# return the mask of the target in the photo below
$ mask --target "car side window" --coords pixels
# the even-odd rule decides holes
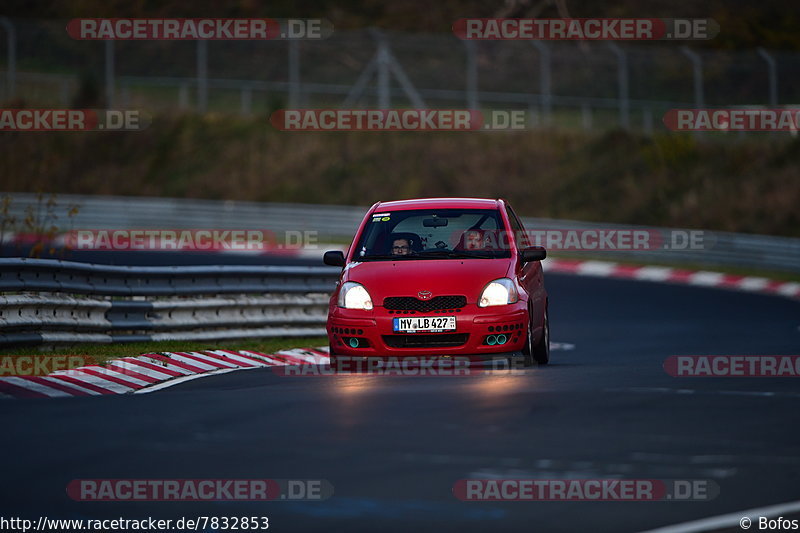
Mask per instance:
[[[530,246],[529,239],[521,222],[517,217],[513,210],[510,206],[506,206],[506,211],[509,219],[515,242],[519,248],[526,248]]]

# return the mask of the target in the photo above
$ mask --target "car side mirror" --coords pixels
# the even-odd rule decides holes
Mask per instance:
[[[344,255],[342,251],[337,250],[335,251],[328,251],[324,253],[323,261],[325,265],[344,267],[346,263]]]
[[[539,246],[533,246],[523,249],[521,252],[521,258],[523,262],[541,261],[545,259],[547,255],[545,247]]]

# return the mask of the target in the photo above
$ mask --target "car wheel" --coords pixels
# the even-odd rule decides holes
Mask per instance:
[[[549,319],[549,314],[547,308],[545,308],[543,331],[540,341],[533,349],[533,357],[539,365],[545,365],[549,363],[550,353],[550,342]]]
[[[540,365],[548,364],[550,352],[549,317],[547,309],[545,311],[543,329],[543,333],[538,343],[533,344],[533,324],[529,319],[526,341],[522,351],[524,358],[524,366],[528,367],[533,365],[535,361]]]
[[[531,367],[534,363],[533,355],[532,337],[533,339],[532,330],[533,330],[531,316],[532,318],[532,313],[529,306],[529,319],[527,325],[527,331],[526,336],[525,343],[522,350],[523,358],[523,363],[525,367]]]

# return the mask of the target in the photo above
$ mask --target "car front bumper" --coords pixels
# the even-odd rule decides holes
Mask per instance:
[[[388,310],[380,306],[368,311],[331,307],[327,323],[328,338],[335,354],[366,357],[387,356],[490,355],[521,351],[524,345],[528,319],[527,302],[521,301],[514,304],[481,308],[473,304],[468,305],[455,312],[448,311],[420,313]],[[456,316],[456,331],[436,333],[412,333],[402,334],[393,332],[393,318],[412,317]]]

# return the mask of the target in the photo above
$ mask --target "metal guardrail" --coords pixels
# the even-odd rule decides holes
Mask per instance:
[[[59,206],[77,205],[81,208],[71,222],[72,227],[63,227],[62,230],[77,229],[192,229],[199,228],[268,230],[276,233],[288,231],[316,231],[321,243],[327,240],[351,239],[367,208],[363,207],[278,203],[142,197],[99,196],[58,194],[57,199]],[[11,200],[9,215],[21,220],[25,219],[27,207],[36,208],[38,195],[26,193],[0,193],[0,197],[9,196]]]
[[[328,299],[341,269],[328,267],[228,266],[139,267],[96,265],[54,260],[7,258],[0,261],[0,345],[76,342],[108,343],[159,340],[211,340],[281,336],[304,336],[323,335]]]
[[[217,340],[258,337],[323,335],[328,297],[340,272],[338,268],[307,266],[219,266],[141,267],[98,265],[43,259],[0,258],[0,345],[89,342],[102,343],[160,340]],[[60,195],[59,205],[79,204],[81,208],[70,229],[182,229],[203,228],[317,232],[319,241],[350,240],[367,207],[281,204],[153,198],[76,196]],[[706,231],[707,248],[696,250],[650,250],[594,252],[591,257],[642,262],[691,263],[712,267],[721,265],[800,272],[800,239]],[[523,220],[528,230],[637,229],[656,230],[666,234],[669,229],[536,218],[527,218]],[[10,215],[23,219],[27,207],[37,203],[36,195],[13,194]]]
[[[314,231],[317,243],[350,241],[368,206],[347,206],[219,201],[186,199],[58,195],[58,205],[78,204],[81,208],[68,229],[243,229],[269,230],[275,233]],[[705,248],[678,250],[670,249],[588,252],[574,252],[573,255],[621,261],[700,265],[709,268],[736,267],[800,273],[800,238],[704,231]],[[659,231],[665,234],[674,229],[645,226],[536,218],[522,218],[527,230],[568,229],[618,229]],[[37,198],[35,194],[13,193],[10,215],[24,219],[26,207],[36,204]],[[324,249],[319,249],[320,258]]]
[[[651,249],[629,250],[585,251],[570,252],[570,255],[585,257],[591,255],[595,258],[613,260],[623,262],[650,263],[700,266],[710,268],[728,267],[800,273],[800,238],[701,230],[703,245],[696,249]],[[534,218],[523,218],[523,222],[527,230],[546,230],[550,229],[569,230],[603,229],[608,230],[643,230],[657,233],[665,237],[677,232],[697,231],[684,228],[670,228],[634,225]]]

